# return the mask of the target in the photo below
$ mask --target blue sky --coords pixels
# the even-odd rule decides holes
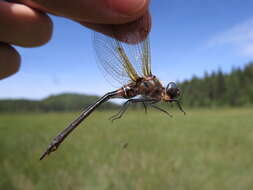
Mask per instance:
[[[165,83],[169,81],[180,81],[191,78],[193,75],[202,76],[205,71],[210,72],[219,68],[228,73],[233,66],[241,67],[253,59],[253,0],[204,0],[193,0],[189,1],[185,0],[153,0],[150,7],[153,20],[153,25],[150,37],[152,56],[152,67],[153,73]],[[101,95],[114,89],[103,77],[96,65],[94,53],[91,40],[91,31],[83,27],[78,24],[63,18],[52,17],[54,24],[54,33],[51,41],[47,44],[38,48],[17,48],[22,57],[22,66],[19,73],[9,78],[0,81],[0,98],[23,98],[40,99],[52,94],[56,94],[64,92],[72,92]]]

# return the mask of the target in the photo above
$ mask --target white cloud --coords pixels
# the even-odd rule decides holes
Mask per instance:
[[[208,45],[211,47],[215,47],[224,45],[228,45],[236,48],[242,56],[253,56],[253,18],[247,20],[242,23],[238,24],[227,30],[217,35],[209,40]]]
[[[244,45],[242,48],[241,46],[242,50],[241,48],[241,53],[247,56],[247,55],[251,55],[252,57],[253,53],[253,42],[251,43],[247,44],[249,45]]]

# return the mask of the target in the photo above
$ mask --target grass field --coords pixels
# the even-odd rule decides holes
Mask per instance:
[[[53,153],[45,160],[39,162],[39,157],[48,145],[53,137],[67,125],[77,114],[50,113],[46,114],[0,114],[0,189],[49,190],[133,190],[253,190],[253,109],[246,109],[200,110],[187,110],[187,117],[176,111],[172,119],[161,113],[152,110],[146,117],[145,112],[130,111],[120,120],[116,121],[112,124],[108,119],[112,112],[96,112],[71,135],[62,145],[58,151]],[[124,148],[125,143],[129,145]]]

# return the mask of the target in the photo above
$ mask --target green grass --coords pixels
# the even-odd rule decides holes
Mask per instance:
[[[147,116],[143,112],[130,111],[120,120],[111,123],[108,118],[113,112],[96,112],[71,135],[66,140],[59,149],[43,161],[39,161],[40,154],[45,150],[52,138],[66,126],[77,114],[52,113],[48,114],[0,114],[0,189],[49,190],[68,190],[72,189],[81,190],[170,190],[253,190],[253,109],[224,109],[222,110],[187,110],[187,117],[176,111],[172,119],[161,113],[151,110]],[[128,142],[127,148],[122,147]]]

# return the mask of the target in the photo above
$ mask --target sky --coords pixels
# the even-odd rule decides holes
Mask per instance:
[[[211,72],[221,68],[224,72],[228,72],[234,67],[242,67],[253,59],[253,0],[190,0],[152,0],[150,8],[152,19],[152,29],[150,36],[152,63],[152,73],[156,75],[165,85],[170,81],[182,81],[190,78],[195,75],[201,77],[206,72]],[[42,47],[34,48],[26,48],[16,47],[22,57],[22,65],[18,73],[10,77],[0,81],[0,99],[9,98],[18,98],[41,99],[51,95],[62,93],[71,92],[98,95],[102,95],[109,91],[116,89],[108,83],[100,72],[97,65],[91,39],[92,31],[72,21],[59,17],[51,16],[54,24],[54,31],[53,36],[50,42]]]

